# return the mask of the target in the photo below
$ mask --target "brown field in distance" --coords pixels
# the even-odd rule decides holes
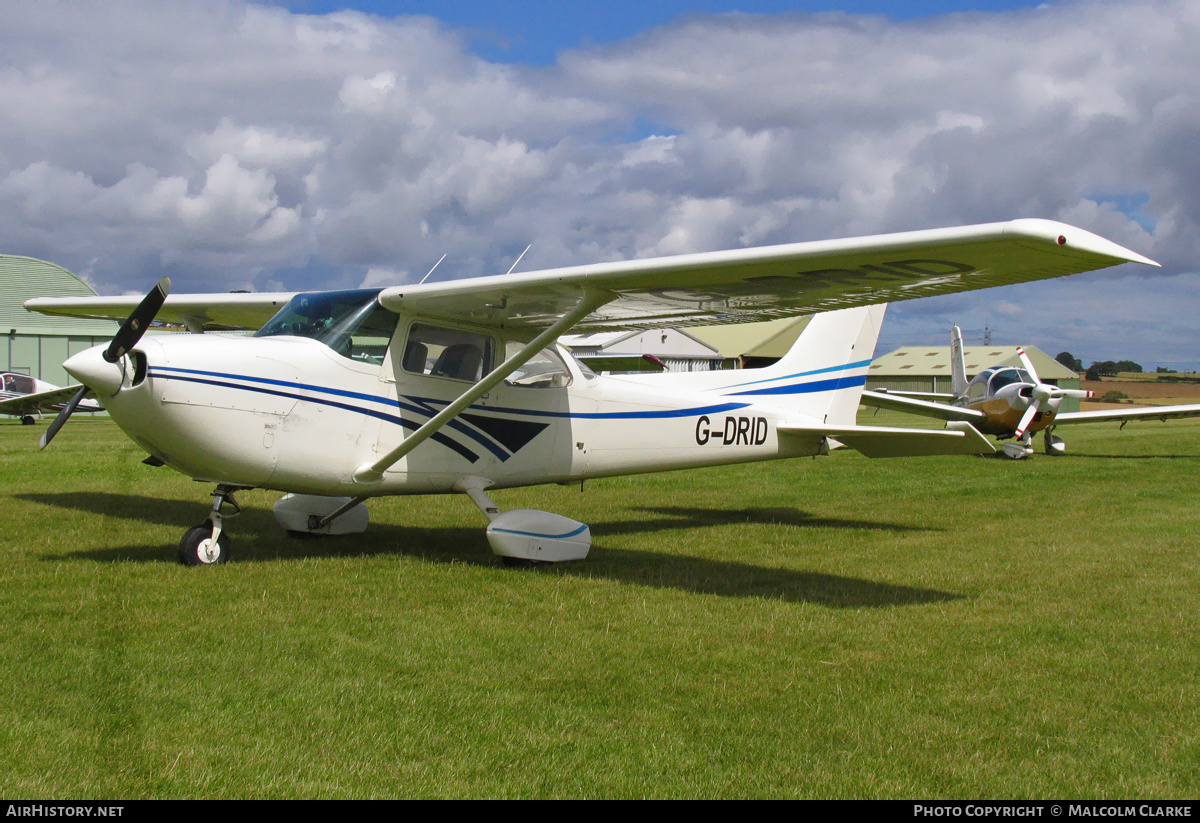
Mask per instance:
[[[1081,381],[1081,388],[1093,391],[1098,398],[1112,391],[1119,391],[1128,396],[1129,401],[1118,404],[1081,401],[1082,411],[1116,408],[1127,405],[1168,405],[1200,403],[1200,383],[1172,382],[1158,381],[1155,374],[1139,375],[1130,375],[1122,374],[1116,378],[1099,381]]]

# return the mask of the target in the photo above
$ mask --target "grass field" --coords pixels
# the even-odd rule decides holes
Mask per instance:
[[[141,466],[142,455],[106,420],[77,420],[42,454],[33,445],[39,430],[0,423],[2,684],[0,706],[0,795],[11,798],[346,797],[723,797],[1196,798],[1200,784],[1200,571],[1197,555],[1200,426],[1188,421],[1064,429],[1070,455],[1029,459],[933,458],[874,461],[840,452],[826,458],[589,482],[585,490],[551,487],[496,493],[501,507],[545,508],[591,524],[595,546],[585,562],[530,572],[505,569],[486,547],[483,518],[464,497],[375,500],[366,535],[313,541],[291,541],[274,525],[271,492],[244,493],[245,514],[233,521],[234,563],[211,569],[178,567],[173,555],[182,531],[204,519],[210,489],[169,471]]]

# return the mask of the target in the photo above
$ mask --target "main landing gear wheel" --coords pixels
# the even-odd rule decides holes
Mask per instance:
[[[34,416],[30,415],[23,415],[21,418],[21,423],[26,426],[33,425],[37,422]]]
[[[186,532],[179,546],[179,559],[182,564],[191,566],[224,564],[228,562],[232,544],[227,534],[222,531],[215,542],[212,538],[213,526],[211,520],[204,523],[192,528]]]

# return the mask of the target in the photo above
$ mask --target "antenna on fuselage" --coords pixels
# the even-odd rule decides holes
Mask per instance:
[[[530,243],[514,262],[506,274],[511,274],[516,267],[524,256],[529,250],[532,246],[532,243]]]
[[[418,285],[423,284],[438,266],[444,260],[448,253],[445,253],[434,265],[421,280]]]

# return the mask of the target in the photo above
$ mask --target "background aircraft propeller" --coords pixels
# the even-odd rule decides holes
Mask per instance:
[[[1041,381],[1031,360],[1022,347],[1018,347],[1017,354],[1024,368],[1028,373],[1034,383],[1030,396],[1030,403],[1023,414],[1015,432],[1015,437],[1020,440],[1025,434],[1029,426],[1044,405],[1053,399],[1072,397],[1083,399],[1091,398],[1095,393],[1085,390],[1063,389]]]
[[[168,277],[163,277],[151,290],[122,324],[107,348],[102,354],[104,361],[115,364],[136,345],[164,303],[172,285]],[[77,392],[60,412],[48,428],[39,441],[39,449],[44,449],[66,422],[84,397],[91,389],[85,385]]]

